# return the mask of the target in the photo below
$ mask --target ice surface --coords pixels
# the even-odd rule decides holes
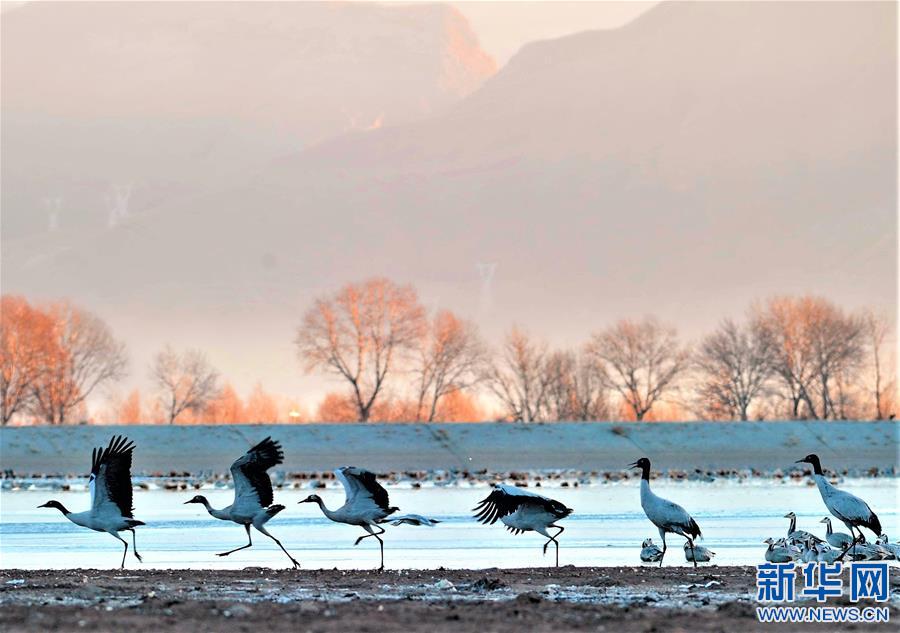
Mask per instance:
[[[416,512],[445,521],[434,528],[386,526],[385,563],[388,568],[502,568],[553,565],[553,550],[542,556],[543,538],[533,533],[512,536],[499,525],[483,526],[471,519],[471,508],[487,493],[485,486],[415,489],[390,487],[391,503],[408,512]],[[717,552],[716,563],[726,565],[761,563],[765,537],[784,535],[788,524],[783,515],[791,510],[798,514],[798,528],[824,533],[818,521],[827,514],[816,489],[803,482],[784,483],[753,479],[711,482],[656,482],[655,491],[685,506],[704,530],[703,544]],[[221,559],[214,554],[246,543],[242,527],[210,518],[199,505],[183,505],[193,492],[135,491],[135,516],[149,524],[137,530],[137,542],[145,563],[139,563],[129,554],[126,567],[185,568],[241,568],[249,566],[286,567],[287,559],[267,537],[253,532],[254,547]],[[5,491],[0,494],[0,565],[4,568],[38,568],[117,567],[122,546],[110,536],[76,527],[55,510],[35,507],[53,497],[75,512],[86,508],[90,497],[85,491]],[[584,566],[637,565],[641,541],[648,536],[658,540],[658,533],[641,512],[637,481],[566,488],[543,487],[542,492],[575,509],[575,513],[561,523],[567,528],[561,538],[560,563]],[[296,505],[309,492],[305,490],[276,491],[275,501],[288,507],[266,526],[306,568],[377,568],[378,544],[366,542],[352,546],[361,529],[329,522],[312,504]],[[900,534],[900,518],[896,504],[900,483],[896,478],[846,479],[841,486],[861,496],[875,509],[892,541]],[[685,565],[681,537],[670,536],[666,565]],[[232,491],[222,488],[205,492],[215,508],[231,504]],[[333,508],[343,503],[343,492],[334,486],[319,492],[328,506]]]

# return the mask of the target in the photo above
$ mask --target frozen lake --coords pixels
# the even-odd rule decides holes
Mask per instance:
[[[403,511],[425,514],[445,521],[435,528],[386,525],[385,558],[386,568],[473,568],[553,565],[552,549],[542,556],[543,537],[533,533],[511,536],[499,523],[486,527],[472,520],[470,509],[489,492],[489,487],[461,485],[454,487],[389,487],[391,502]],[[785,535],[788,523],[783,517],[789,510],[798,513],[799,527],[824,536],[824,525],[817,522],[827,513],[816,489],[806,481],[722,480],[710,483],[655,481],[653,490],[687,507],[705,532],[702,543],[718,553],[714,562],[727,565],[753,564],[763,561],[763,539]],[[137,530],[144,568],[241,568],[251,566],[285,567],[288,561],[272,541],[253,531],[254,547],[221,559],[214,554],[246,544],[243,527],[211,519],[199,505],[183,505],[195,492],[135,491],[135,516],[149,524]],[[119,565],[122,546],[110,536],[74,526],[55,510],[35,507],[55,498],[74,511],[86,510],[90,498],[87,492],[21,490],[0,492],[0,568],[111,568]],[[575,509],[575,514],[561,523],[567,528],[561,538],[560,565],[609,566],[640,564],[638,555],[642,538],[659,539],[655,528],[642,514],[636,480],[568,488],[545,487],[537,490]],[[363,530],[329,522],[313,504],[296,505],[310,490],[279,490],[274,500],[288,507],[266,526],[306,568],[373,568],[378,566],[378,545],[372,538],[353,548],[353,543]],[[899,480],[894,478],[846,479],[839,486],[863,497],[876,511],[893,542],[900,535]],[[667,563],[684,565],[683,538],[670,536]],[[232,503],[231,489],[202,490],[215,508]],[[331,509],[344,502],[339,486],[317,491]],[[141,565],[129,554],[126,567]]]

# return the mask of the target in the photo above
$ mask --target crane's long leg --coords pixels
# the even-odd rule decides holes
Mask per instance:
[[[384,570],[383,540],[378,535],[383,534],[387,531],[378,525],[374,526],[364,525],[362,526],[369,534],[360,537],[355,541],[354,546],[358,545],[362,540],[371,536],[375,537],[378,541],[380,546],[381,562],[379,569],[379,571]],[[372,527],[378,528],[381,532],[373,532]]]
[[[659,565],[660,569],[662,567],[663,563],[664,556],[667,548],[666,541],[665,532],[661,529],[659,530],[661,537],[663,546],[662,551],[660,556]]]
[[[691,553],[694,567],[696,568],[698,565],[697,566],[696,556],[694,548],[694,544],[691,538],[690,537],[686,537],[688,542],[690,546]]]
[[[559,565],[559,543],[557,537],[564,531],[564,527],[555,525],[548,525],[548,527],[558,528],[558,532],[552,536],[548,536],[548,541],[544,544],[543,548],[543,552],[545,555],[550,542],[555,543],[556,553],[556,561],[555,566],[558,567]]]
[[[122,542],[124,546],[122,561],[120,567],[122,569],[124,569],[125,559],[127,554],[128,546],[127,541],[126,541],[113,532],[110,532],[114,537]]]
[[[295,569],[300,568],[300,563],[291,556],[287,551],[282,544],[277,538],[272,535],[262,526],[255,526],[257,530],[270,538],[275,541],[282,550],[288,557],[291,561]],[[248,527],[248,535],[249,533],[249,525]]]
[[[136,546],[136,535],[135,531],[132,527],[129,531],[132,533],[133,543],[133,553],[135,557],[140,561],[138,562],[142,562],[142,558],[140,554],[138,552]]]
[[[248,544],[222,553],[218,553],[217,556],[223,557],[240,550],[248,548],[252,546],[252,538],[250,534],[250,524],[245,524],[244,526],[246,530],[248,538]]]
[[[846,557],[848,553],[851,553],[851,560],[855,560],[855,549],[857,541],[857,537],[853,530],[853,526],[849,526],[851,533],[852,540],[850,544],[845,548],[841,554],[836,560],[841,562]],[[860,531],[860,535],[862,535],[861,530]]]

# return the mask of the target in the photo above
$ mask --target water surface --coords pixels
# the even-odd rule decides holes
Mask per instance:
[[[540,550],[545,539],[534,533],[512,536],[499,523],[486,527],[471,519],[471,508],[490,491],[488,487],[463,484],[452,487],[390,487],[391,502],[403,511],[425,514],[444,521],[436,527],[385,526],[385,563],[388,568],[469,568],[537,566],[553,564],[552,546],[545,557]],[[808,483],[750,479],[710,482],[654,482],[654,491],[685,506],[704,530],[703,544],[718,553],[713,562],[725,565],[761,563],[765,538],[784,536],[788,522],[782,516],[792,510],[799,516],[799,527],[824,536],[824,526],[818,521],[827,514],[816,488]],[[135,516],[149,525],[138,529],[138,545],[146,568],[241,568],[249,566],[284,567],[289,561],[271,540],[253,530],[254,547],[222,558],[214,554],[246,544],[243,527],[210,518],[199,504],[183,505],[196,492],[135,491]],[[16,490],[0,492],[0,568],[66,568],[119,566],[122,547],[113,537],[71,525],[57,510],[35,508],[49,499],[57,499],[74,512],[88,508],[89,494],[83,491]],[[588,485],[575,488],[545,487],[536,491],[555,498],[576,510],[562,525],[567,528],[561,537],[560,564],[606,566],[639,564],[640,542],[648,536],[658,541],[657,531],[640,509],[638,481]],[[378,544],[371,538],[352,546],[362,529],[329,522],[314,504],[296,505],[310,490],[277,490],[274,500],[288,507],[266,525],[306,568],[369,568],[378,566]],[[864,498],[879,516],[892,541],[900,537],[900,517],[897,510],[900,479],[880,478],[844,480],[840,486]],[[670,534],[666,564],[685,565],[681,538]],[[228,489],[202,490],[215,508],[231,504],[233,493]],[[336,508],[344,501],[340,487],[317,491],[329,507]],[[129,554],[126,567],[142,565]]]

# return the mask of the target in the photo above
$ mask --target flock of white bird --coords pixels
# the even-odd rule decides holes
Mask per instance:
[[[833,563],[839,560],[862,561],[885,560],[900,560],[900,544],[890,544],[886,534],[880,534],[874,543],[868,543],[862,534],[856,539],[848,533],[834,532],[830,517],[824,517],[820,522],[826,524],[826,533],[823,539],[809,532],[796,529],[797,516],[791,512],[784,516],[790,520],[787,536],[776,539],[768,538],[764,541],[768,546],[765,552],[766,561],[775,563],[798,562],[806,563],[813,562]]]
[[[877,516],[863,500],[832,485],[824,476],[818,456],[811,454],[797,462],[812,465],[813,476],[826,508],[850,530],[850,534],[833,532],[830,518],[823,518],[827,532],[824,540],[796,527],[796,515],[789,513],[790,523],[786,537],[766,540],[765,560],[770,562],[859,560],[900,559],[900,545],[888,543]],[[93,449],[90,478],[91,509],[75,514],[54,499],[39,506],[59,509],[70,522],[95,531],[108,533],[124,544],[121,567],[124,567],[129,543],[118,534],[131,531],[134,556],[140,561],[135,538],[135,528],[146,524],[134,518],[131,471],[134,443],[121,436],[114,436],[106,448]],[[215,509],[204,496],[198,495],[184,503],[201,504],[212,517],[242,525],[247,532],[248,544],[217,554],[224,557],[252,546],[251,528],[273,540],[288,557],[295,569],[301,565],[264,525],[286,507],[275,503],[268,470],[284,461],[280,444],[267,437],[235,461],[230,468],[234,486],[234,502],[225,508]],[[374,473],[361,468],[348,466],[339,468],[334,473],[345,489],[346,501],[339,509],[329,509],[318,495],[313,494],[298,503],[315,503],[329,520],[362,528],[365,532],[353,545],[371,537],[378,541],[381,555],[380,569],[384,569],[384,524],[434,527],[440,521],[417,514],[396,515],[400,508],[390,505],[388,493],[377,481]],[[533,531],[547,538],[543,546],[544,555],[552,542],[555,546],[556,562],[559,566],[559,537],[565,529],[556,523],[574,512],[558,501],[507,484],[500,484],[473,509],[476,519],[487,525],[500,520],[513,535]],[[662,544],[661,548],[648,538],[641,543],[640,560],[662,564],[667,549],[666,534],[676,534],[685,538],[684,553],[688,563],[709,562],[716,554],[694,541],[702,537],[700,527],[684,508],[655,494],[650,487],[650,460],[642,457],[628,467],[641,469],[640,502],[646,516],[658,529]],[[861,527],[874,531],[877,538],[875,544],[866,542]]]

